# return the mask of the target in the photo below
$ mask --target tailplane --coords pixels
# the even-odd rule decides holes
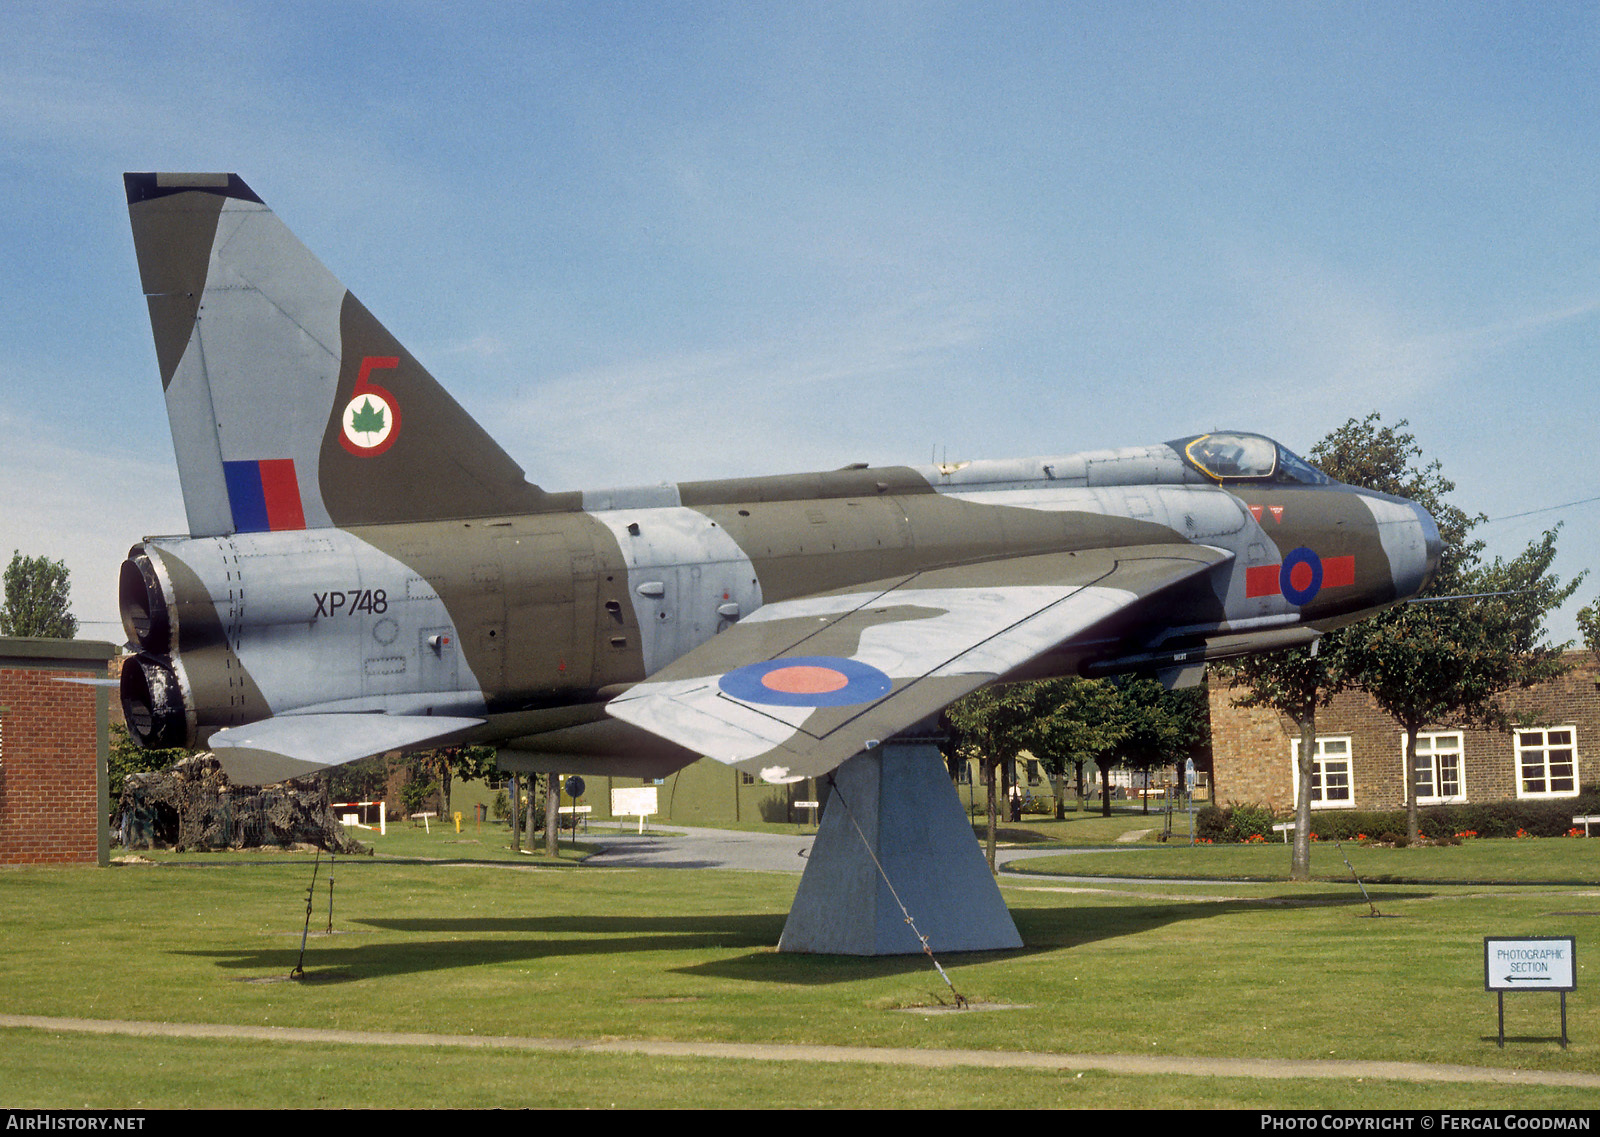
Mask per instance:
[[[521,469],[235,174],[128,173],[124,177],[141,279],[148,303],[191,536],[509,514],[549,508],[547,494],[527,482]]]

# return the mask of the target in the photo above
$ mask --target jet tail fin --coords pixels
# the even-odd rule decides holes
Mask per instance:
[[[549,496],[526,481],[523,471],[235,174],[127,173],[124,177],[143,290],[147,298],[191,536],[496,515],[550,509]]]

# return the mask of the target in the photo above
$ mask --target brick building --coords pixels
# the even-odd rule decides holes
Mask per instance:
[[[1506,703],[1517,726],[1509,730],[1483,730],[1438,723],[1419,734],[1417,770],[1419,804],[1513,799],[1546,799],[1576,796],[1581,785],[1600,782],[1600,763],[1587,752],[1600,741],[1600,669],[1589,652],[1571,652],[1566,657],[1573,670],[1551,682],[1508,695]],[[1317,717],[1312,809],[1403,809],[1405,732],[1362,690],[1341,692]],[[1270,711],[1233,706],[1238,693],[1217,682],[1209,693],[1216,801],[1258,802],[1286,812],[1294,807],[1299,734],[1292,721]]]
[[[108,718],[110,693],[106,687],[59,682],[63,678],[105,679],[108,663],[120,650],[106,642],[0,637],[0,864],[108,863],[107,792]]]

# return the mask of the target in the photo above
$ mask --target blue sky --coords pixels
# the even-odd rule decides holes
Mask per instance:
[[[115,569],[131,542],[185,527],[119,175],[126,169],[236,170],[543,485],[560,489],[948,458],[1042,455],[1158,441],[1221,426],[1260,430],[1301,451],[1352,415],[1403,419],[1458,485],[1457,503],[1492,518],[1592,496],[1600,327],[1600,7],[1575,4],[914,3],[314,4],[8,4],[0,52],[0,290],[0,555],[14,548],[67,560],[84,634],[116,640]],[[1514,555],[1545,526],[1564,520],[1560,574],[1600,567],[1597,503],[1483,527],[1492,554]],[[1570,638],[1575,603],[1552,627]]]

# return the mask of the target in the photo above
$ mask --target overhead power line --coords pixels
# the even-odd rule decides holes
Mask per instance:
[[[1491,523],[1536,515],[1600,501],[1600,496],[1595,496],[1566,503],[1485,519],[1484,523]]]

